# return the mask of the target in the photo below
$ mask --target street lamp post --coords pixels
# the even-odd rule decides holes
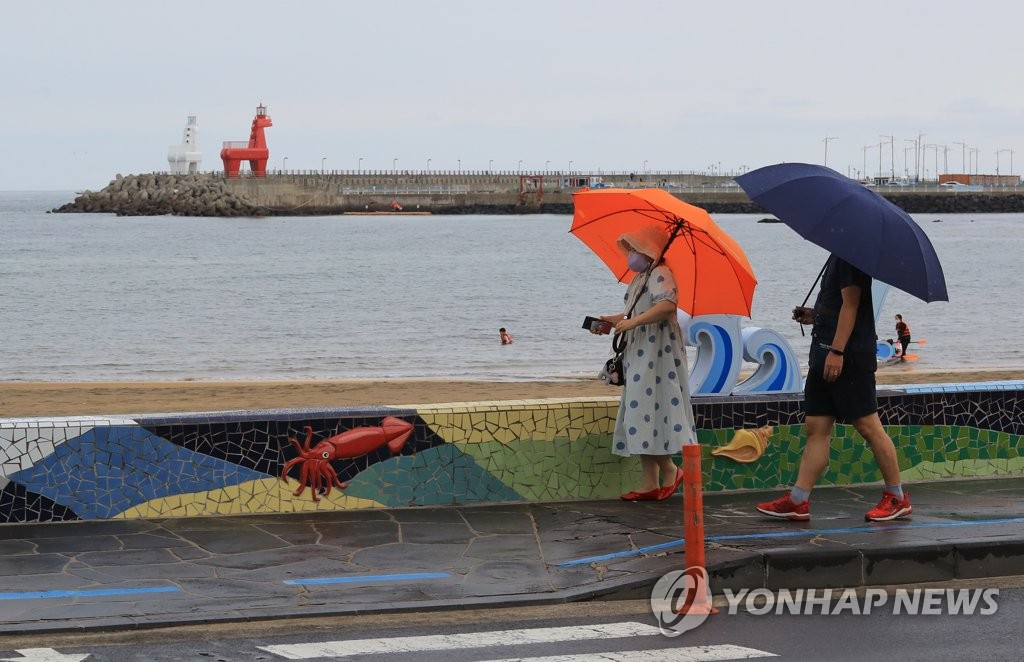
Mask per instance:
[[[915,152],[915,181],[920,179],[921,160],[920,156],[922,148],[921,145],[921,138],[927,134],[919,133],[917,138],[911,139],[905,139],[905,141],[913,144]],[[905,170],[909,171],[909,163],[905,157]],[[907,148],[905,148],[905,154]]]
[[[286,168],[288,157],[284,157],[283,160],[282,170],[285,171],[287,170],[287,166]]]
[[[321,173],[323,173],[325,168],[325,165],[326,157],[323,157],[321,161]]]
[[[926,150],[929,148],[933,149],[934,155],[934,172],[933,172],[935,180],[937,181],[939,177],[938,158],[939,148],[944,146],[937,144],[925,144],[923,154],[926,159]]]
[[[875,147],[872,145],[866,145],[862,147],[862,169],[865,179],[867,179],[866,158],[866,154],[868,149]]]
[[[571,174],[573,167],[573,161],[571,160],[569,160],[568,165],[568,169]]]
[[[1000,154],[1006,152],[1010,152],[1010,162],[1011,166],[1010,171],[1010,176],[1012,176],[1012,159],[1013,149],[1001,149],[996,151],[996,157],[997,161],[996,166],[997,181],[1000,174]]]
[[[490,159],[488,163],[488,172],[490,172],[492,171],[493,159]]]
[[[521,173],[522,165],[522,160],[519,160],[518,162],[517,171],[520,171]]]
[[[393,158],[393,171],[397,171],[397,158]]]
[[[890,162],[891,170],[891,179],[895,180],[894,147],[894,136],[890,135],[880,135],[880,138],[887,138],[888,140],[879,144],[879,170],[881,173],[881,164],[882,158],[881,149],[884,144],[889,144],[891,148]]]
[[[361,172],[361,163],[364,157],[359,157],[358,159],[357,172]]]
[[[545,172],[547,172],[549,170],[550,160],[546,160],[545,163]]]
[[[965,141],[956,141],[952,144],[956,145],[960,145],[962,148],[962,172],[966,174],[968,171],[966,152],[967,146]]]
[[[823,165],[827,167],[827,163],[828,147],[830,141],[837,140],[839,137],[831,136],[826,136],[823,140],[825,148],[824,149],[824,160]]]
[[[925,153],[923,143],[923,139],[927,134],[919,132],[916,143],[917,150],[915,153],[915,164],[918,170],[918,177],[920,180],[920,172],[924,167]]]
[[[426,161],[426,171],[429,172],[430,172],[431,158],[428,158]]]

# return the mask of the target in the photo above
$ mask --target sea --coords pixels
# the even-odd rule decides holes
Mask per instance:
[[[595,336],[581,328],[584,317],[621,312],[625,288],[570,231],[570,215],[362,216],[242,218],[122,217],[106,214],[53,214],[48,211],[74,199],[74,191],[0,192],[0,381],[62,381],[393,379],[560,380],[594,377],[611,352],[609,336]],[[1017,279],[1024,250],[1024,214],[915,214],[915,218],[934,245],[944,268],[950,302],[925,303],[892,288],[886,297],[876,329],[880,339],[895,337],[893,315],[901,312],[919,343],[910,347],[918,361],[880,369],[923,371],[1024,368]],[[742,324],[780,332],[805,366],[809,339],[790,318],[791,307],[802,304],[827,255],[781,223],[758,223],[764,216],[716,214],[713,218],[743,246],[758,278],[751,317]],[[515,343],[501,346],[498,328],[509,330]]]

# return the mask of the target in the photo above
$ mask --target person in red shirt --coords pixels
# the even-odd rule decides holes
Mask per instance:
[[[507,329],[503,327],[499,329],[499,335],[502,345],[512,344],[513,340],[512,336],[505,330]]]

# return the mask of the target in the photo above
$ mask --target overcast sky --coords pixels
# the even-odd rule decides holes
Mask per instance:
[[[948,148],[926,149],[920,170],[960,171],[965,157],[984,173],[1002,172],[1024,170],[1024,89],[1021,65],[1024,6],[1018,2],[909,1],[863,2],[734,0],[726,2],[566,0],[391,0],[282,2],[218,0],[161,2],[36,0],[4,3],[1,31],[0,190],[72,190],[102,188],[114,175],[166,170],[168,146],[180,142],[187,115],[197,115],[204,170],[219,169],[221,141],[246,140],[256,106],[263,101],[275,125],[267,131],[272,168],[336,169],[435,169],[567,169],[632,171],[720,169],[726,173],[783,161],[824,162],[849,175],[881,169],[914,172],[914,141]]]

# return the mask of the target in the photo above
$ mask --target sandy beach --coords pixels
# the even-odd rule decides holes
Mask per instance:
[[[318,407],[383,406],[503,400],[606,396],[618,397],[620,391],[595,379],[569,381],[499,382],[436,380],[241,381],[96,382],[0,382],[0,418],[186,412]],[[946,383],[1024,379],[1024,370],[924,372],[902,365],[880,368],[877,374],[879,384]]]

